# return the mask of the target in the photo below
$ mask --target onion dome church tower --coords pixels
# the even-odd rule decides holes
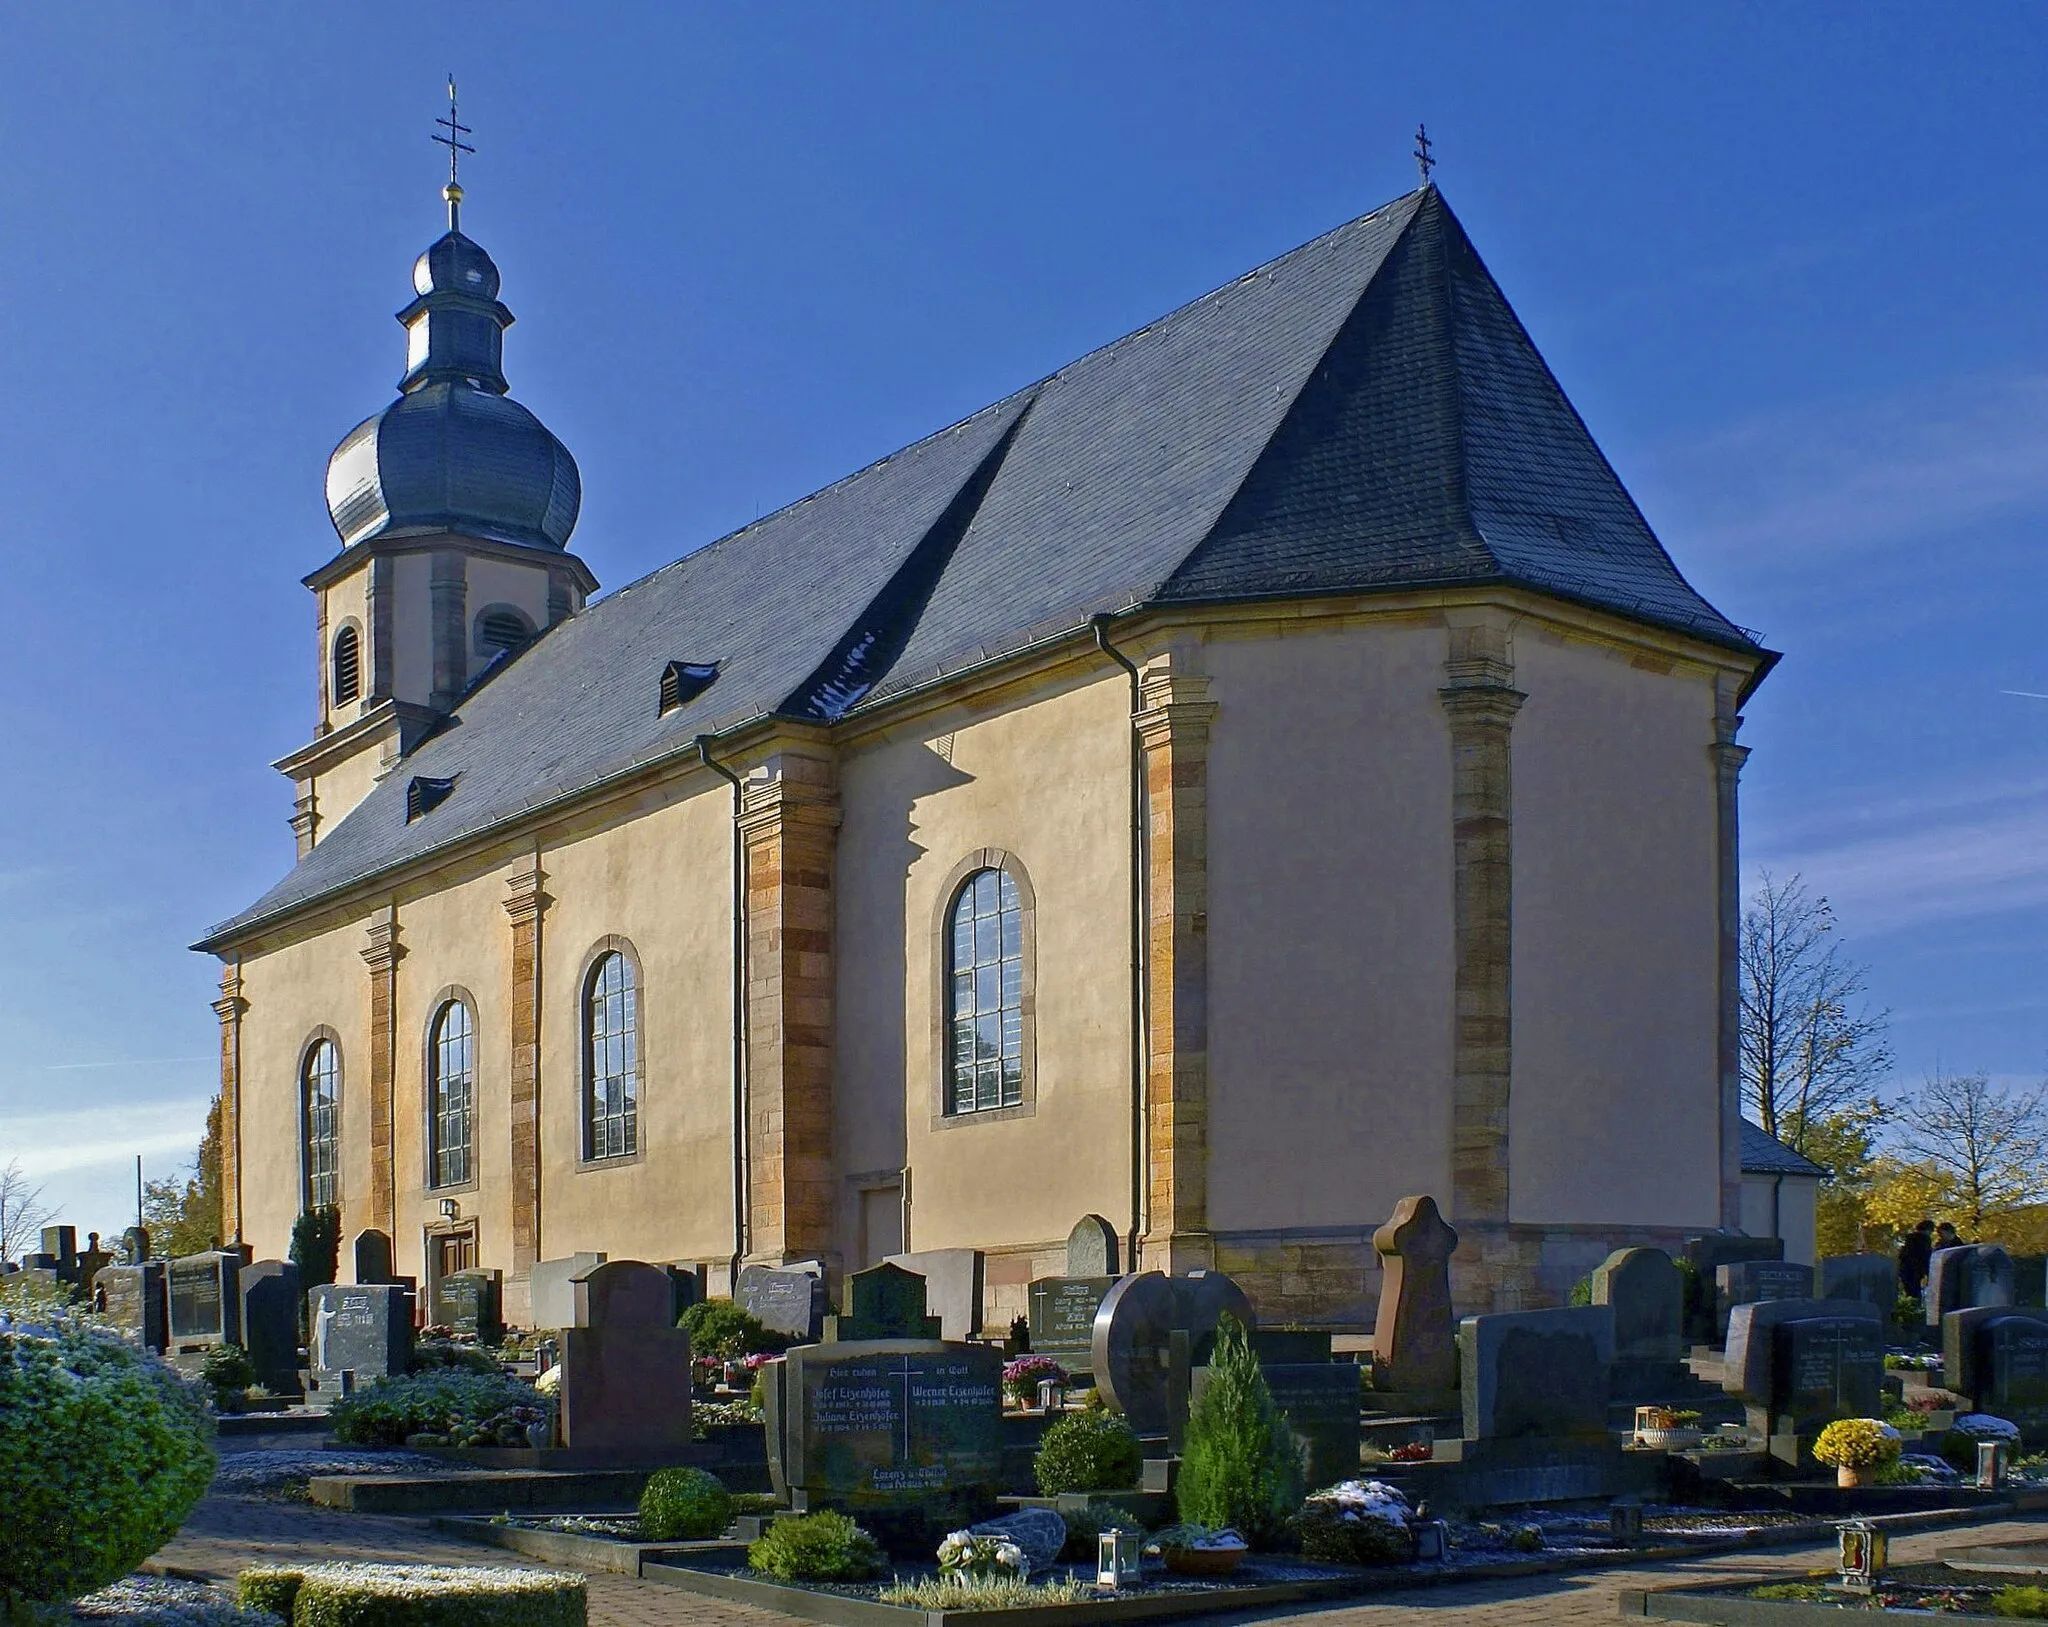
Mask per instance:
[[[447,232],[414,263],[415,299],[396,315],[407,334],[406,366],[395,400],[347,434],[329,459],[325,499],[342,551],[304,580],[316,597],[320,655],[316,738],[275,765],[298,786],[293,822],[302,856],[320,841],[476,683],[583,604],[598,582],[567,546],[581,506],[579,471],[569,451],[532,413],[511,398],[502,366],[503,335],[514,317],[499,300],[500,274],[488,253],[460,230],[461,189],[450,166]],[[450,108],[451,160],[461,133]]]

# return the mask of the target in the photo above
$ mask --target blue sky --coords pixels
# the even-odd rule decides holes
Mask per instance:
[[[575,547],[615,587],[1028,381],[1412,185],[1411,131],[1427,118],[1446,193],[1593,430],[1693,582],[1787,657],[1749,709],[1746,856],[1828,891],[1892,1021],[1904,1081],[1941,1062],[2031,1081],[2048,1071],[2048,698],[2048,655],[2037,613],[2048,502],[2048,234],[2043,193],[2048,13],[2037,6],[933,4],[576,7],[12,7],[0,15],[0,559],[9,607],[0,648],[0,1162],[19,1156],[81,1226],[119,1226],[136,1151],[162,1173],[190,1151],[214,1077],[213,965],[182,947],[287,867],[289,788],[266,764],[309,736],[313,703],[311,601],[298,579],[335,549],[320,494],[329,449],[393,392],[411,259],[439,230],[441,77],[455,70],[477,141],[464,222],[504,269],[513,388],[576,452],[587,492]]]

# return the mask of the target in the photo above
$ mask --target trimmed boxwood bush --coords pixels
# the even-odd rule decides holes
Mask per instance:
[[[1256,1547],[1270,1548],[1285,1540],[1303,1497],[1302,1457],[1289,1426],[1275,1403],[1242,1324],[1227,1315],[1220,1322],[1204,1388],[1190,1413],[1176,1495],[1181,1518],[1213,1528],[1235,1527]]]
[[[708,1298],[685,1309],[679,1323],[690,1335],[692,1357],[733,1359],[750,1354],[781,1351],[787,1341],[770,1331],[750,1312],[729,1298]]]
[[[335,1563],[292,1567],[259,1567],[240,1575],[236,1597],[244,1607],[271,1610],[297,1627],[586,1627],[587,1583],[581,1575],[518,1567],[488,1566],[468,1567]]]
[[[334,1406],[330,1415],[331,1433],[343,1445],[400,1446],[414,1435],[427,1435],[457,1446],[527,1445],[526,1427],[550,1420],[549,1404],[532,1386],[496,1373],[489,1375],[445,1368],[383,1379]]]
[[[748,1546],[748,1564],[752,1569],[787,1581],[853,1581],[881,1574],[884,1554],[873,1537],[848,1517],[831,1511],[775,1520],[765,1535]]]
[[[1064,1493],[1127,1490],[1137,1485],[1143,1453],[1138,1438],[1123,1418],[1096,1406],[1062,1418],[1045,1429],[1035,1463],[1035,1474],[1041,1494],[1052,1496]]]
[[[1102,1531],[1114,1529],[1143,1535],[1146,1530],[1144,1522],[1123,1508],[1104,1502],[1090,1502],[1083,1509],[1061,1511],[1067,1527],[1067,1537],[1057,1557],[1063,1562],[1094,1564],[1099,1556],[1099,1539]]]
[[[416,1344],[412,1353],[410,1369],[414,1373],[446,1369],[492,1375],[502,1372],[499,1364],[490,1353],[476,1346],[445,1339],[421,1340]]]
[[[0,1618],[82,1596],[124,1577],[174,1535],[213,1477],[212,1419],[198,1393],[164,1365],[114,1334],[58,1315],[10,1322],[0,1313]]]
[[[649,1541],[698,1540],[720,1536],[732,1519],[732,1496],[712,1473],[693,1467],[674,1467],[659,1470],[649,1478],[638,1504],[643,1536]]]

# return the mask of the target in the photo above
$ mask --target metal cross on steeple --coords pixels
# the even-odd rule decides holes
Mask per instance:
[[[1417,144],[1413,154],[1417,163],[1422,185],[1426,188],[1432,184],[1431,173],[1438,162],[1431,155],[1432,144],[1426,133],[1426,126],[1419,123],[1416,138]]]
[[[459,122],[456,81],[451,73],[446,84],[451,110],[446,118],[435,121],[438,128],[446,130],[447,134],[436,134],[430,139],[449,148],[449,179],[442,193],[449,207],[449,226],[451,231],[459,231],[459,207],[464,195],[458,181],[459,156],[463,153],[475,153],[476,149],[461,138],[474,132]]]

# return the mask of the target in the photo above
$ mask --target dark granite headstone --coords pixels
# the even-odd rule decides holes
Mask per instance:
[[[1752,1260],[1726,1263],[1716,1269],[1716,1334],[1725,1341],[1729,1313],[1736,1304],[1764,1301],[1814,1298],[1814,1268],[1797,1262]]]
[[[244,1267],[239,1275],[240,1317],[243,1334],[242,1343],[256,1372],[258,1385],[275,1396],[298,1392],[298,1345],[300,1310],[303,1303],[297,1264],[267,1259]]]
[[[1896,1262],[1885,1254],[1860,1253],[1825,1258],[1820,1262],[1818,1283],[1820,1298],[1858,1300],[1874,1305],[1888,1321],[1891,1317],[1899,1291]]]
[[[1680,1254],[1691,1270],[1686,1283],[1685,1338],[1697,1343],[1709,1343],[1717,1337],[1716,1294],[1716,1273],[1720,1265],[1748,1260],[1783,1260],[1784,1240],[1777,1238],[1754,1238],[1731,1232],[1715,1232],[1687,1239]]]
[[[1945,1376],[1949,1387],[1969,1397],[1974,1409],[2004,1418],[2021,1427],[2025,1445],[2033,1449],[2048,1443],[2048,1308],[2007,1306],[1973,1308],[1944,1315],[1942,1326]]]
[[[80,1283],[75,1227],[61,1225],[41,1228],[40,1252],[47,1262],[44,1268],[55,1271],[59,1281],[72,1284]]]
[[[1828,1317],[1787,1320],[1774,1325],[1774,1379],[1771,1406],[1773,1435],[1812,1436],[1836,1418],[1876,1416],[1880,1408],[1884,1334],[1882,1325],[1863,1318]]]
[[[820,1338],[827,1307],[826,1286],[821,1267],[779,1269],[756,1265],[742,1268],[734,1292],[735,1301],[758,1318],[767,1329],[799,1342],[814,1342]]]
[[[1964,1245],[1932,1251],[1925,1294],[1927,1325],[1939,1328],[1942,1316],[1949,1312],[1980,1307],[2009,1306],[2015,1304],[2013,1264],[2005,1249],[1996,1245]]]
[[[1678,1362],[1682,1356],[1683,1276],[1669,1256],[1659,1248],[1638,1247],[1615,1250],[1592,1274],[1592,1303],[1611,1307],[1614,1315],[1616,1362],[1667,1364]]]
[[[1111,1223],[1100,1215],[1091,1214],[1083,1218],[1070,1232],[1066,1250],[1066,1275],[1070,1278],[1114,1278],[1120,1274],[1120,1238]]]
[[[706,1266],[700,1262],[670,1262],[665,1268],[670,1278],[672,1319],[678,1322],[686,1311],[708,1297]]]
[[[997,1488],[1001,1465],[1001,1351],[995,1347],[926,1341],[884,1341],[856,1344],[799,1346],[773,1367],[768,1427],[774,1485],[799,1510],[822,1505],[860,1509],[920,1508],[935,1511],[986,1504]]]
[[[437,1324],[450,1328],[457,1337],[470,1339],[491,1347],[503,1341],[502,1274],[496,1269],[473,1268],[444,1276],[436,1286],[432,1317]]]
[[[94,1280],[94,1307],[125,1336],[152,1351],[162,1353],[168,1345],[167,1320],[168,1309],[164,1262],[146,1260],[134,1265],[114,1265],[103,1268]]]
[[[358,1233],[352,1242],[353,1281],[358,1284],[388,1284],[394,1282],[392,1241],[382,1230],[367,1229]]]
[[[1060,1277],[1036,1279],[1028,1285],[1027,1298],[1031,1351],[1048,1355],[1072,1372],[1090,1370],[1093,1322],[1103,1300],[1116,1279],[1109,1277]]]
[[[1458,1243],[1457,1232],[1442,1219],[1433,1197],[1418,1195],[1401,1198],[1389,1219],[1374,1233],[1373,1244],[1382,1261],[1383,1276],[1374,1334],[1374,1386],[1380,1390],[1429,1394],[1448,1394],[1457,1383],[1456,1329],[1449,1282],[1449,1260]]]
[[[308,1290],[309,1363],[324,1391],[333,1389],[332,1380],[343,1372],[354,1372],[358,1384],[366,1385],[377,1378],[402,1374],[410,1369],[413,1341],[414,1302],[412,1292],[396,1284],[322,1284]]]
[[[1256,1316],[1239,1286],[1224,1273],[1203,1271],[1172,1279],[1158,1272],[1127,1275],[1113,1285],[1099,1307],[1092,1332],[1090,1368],[1099,1394],[1111,1409],[1123,1413],[1139,1436],[1175,1439],[1186,1418],[1188,1377],[1191,1368],[1206,1365],[1220,1319],[1230,1314],[1249,1331],[1256,1328]]]
[[[901,1339],[933,1340],[940,1336],[941,1319],[926,1313],[926,1280],[920,1275],[886,1260],[878,1265],[852,1275],[846,1279],[847,1314],[825,1318],[825,1339],[829,1344],[862,1340]]]
[[[2014,1278],[2014,1304],[2022,1307],[2048,1308],[2048,1255],[2013,1255],[2012,1259]]]
[[[241,1343],[238,1276],[244,1262],[239,1254],[217,1251],[172,1259],[168,1264],[169,1342],[172,1348],[191,1350],[224,1343]]]
[[[692,1453],[690,1351],[688,1335],[671,1319],[672,1288],[665,1268],[634,1261],[608,1261],[574,1278],[575,1324],[562,1333],[560,1411],[563,1446],[623,1463],[688,1462]]]
[[[1614,1313],[1607,1305],[1466,1317],[1459,1325],[1464,1434],[1467,1439],[1536,1437],[1605,1443],[1614,1342]]]
[[[1311,1490],[1358,1477],[1360,1460],[1362,1370],[1354,1361],[1299,1363],[1263,1363],[1261,1367],[1271,1393],[1305,1454],[1306,1484]],[[1195,1370],[1191,1397],[1198,1400],[1210,1369]]]

